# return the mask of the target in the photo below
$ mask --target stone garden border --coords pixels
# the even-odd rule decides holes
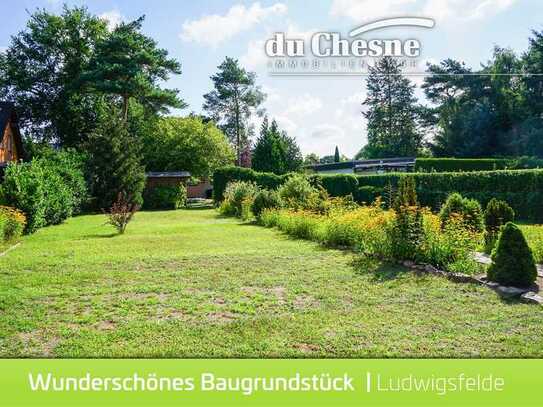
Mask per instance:
[[[418,264],[412,261],[400,261],[399,264],[420,273],[420,272],[444,277],[452,281],[460,283],[471,283],[485,286],[495,291],[503,298],[512,298],[519,297],[523,302],[543,305],[543,298],[540,293],[533,290],[533,288],[522,288],[503,286],[491,281],[486,280],[486,277],[479,277],[461,273],[456,273],[444,271],[428,264]],[[543,278],[543,272],[539,266],[538,269],[538,276]]]

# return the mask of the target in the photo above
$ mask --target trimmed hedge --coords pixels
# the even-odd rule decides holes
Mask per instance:
[[[215,202],[221,202],[224,197],[224,192],[228,182],[237,181],[242,181],[253,182],[263,189],[276,189],[284,183],[293,173],[283,175],[279,175],[271,173],[265,173],[257,172],[251,169],[231,166],[219,169],[214,173],[213,180],[213,194]],[[358,187],[358,181],[356,176],[350,174],[320,175],[314,174],[309,176],[310,183],[315,186],[320,184],[327,191],[330,196],[335,197],[345,196],[351,194],[356,198]]]
[[[235,181],[240,181],[253,182],[262,188],[269,189],[276,189],[286,180],[287,175],[280,176],[272,173],[260,173],[248,168],[237,167],[233,166],[228,166],[215,171],[213,177],[213,197],[216,203],[222,202],[227,183]]]
[[[417,158],[415,164],[415,172],[435,172],[486,171],[501,170],[511,168],[516,168],[516,164],[515,160],[507,159],[496,159],[490,158],[468,159],[443,158]]]
[[[517,218],[538,221],[543,221],[543,169],[532,169],[530,170],[506,170],[488,171],[428,173],[391,173],[376,175],[360,175],[356,176],[349,174],[325,175],[312,175],[310,179],[321,184],[331,196],[344,196],[352,193],[355,200],[362,202],[371,203],[376,197],[381,196],[386,200],[385,187],[390,183],[393,188],[397,187],[399,178],[406,176],[413,176],[415,180],[420,204],[438,211],[450,193],[457,192],[465,197],[479,201],[484,208],[492,198],[507,202],[515,211]],[[227,167],[216,171],[214,177],[214,197],[217,202],[221,201],[226,184],[231,181],[240,180],[255,182],[258,186],[268,189],[275,189],[283,183],[291,174],[286,174],[281,176],[269,173],[259,173],[249,169],[234,167]]]
[[[468,158],[464,159],[450,158],[417,158],[415,164],[415,172],[459,172],[482,171],[490,171],[508,169],[528,169],[543,168],[543,159],[527,157],[521,157],[512,159],[486,158]]]
[[[375,196],[384,195],[385,187],[389,182],[396,187],[400,178],[408,175],[414,177],[417,187],[417,194],[421,205],[429,207],[437,211],[445,201],[450,193],[457,192],[465,197],[479,201],[483,207],[493,198],[505,201],[515,210],[519,218],[539,221],[543,220],[543,170],[535,169],[531,170],[511,170],[464,172],[432,173],[392,173],[377,175],[358,176],[359,187],[358,199],[361,195],[368,196],[368,189]]]

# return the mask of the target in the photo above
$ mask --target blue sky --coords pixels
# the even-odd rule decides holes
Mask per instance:
[[[436,24],[433,29],[404,28],[388,29],[384,38],[418,38],[423,45],[421,60],[438,61],[448,57],[459,59],[474,67],[489,59],[494,45],[512,48],[520,53],[527,48],[531,29],[543,30],[543,2],[539,0],[359,0],[301,1],[237,1],[215,0],[208,1],[140,0],[90,0],[86,1],[67,1],[68,4],[86,5],[90,11],[107,19],[111,24],[145,15],[144,31],[158,41],[159,45],[182,63],[183,74],[172,78],[166,86],[179,88],[189,108],[179,113],[200,112],[203,100],[202,95],[212,88],[210,77],[226,55],[237,58],[249,69],[258,73],[257,81],[268,95],[265,106],[270,116],[276,118],[281,126],[297,139],[304,153],[332,154],[336,145],[348,156],[354,155],[366,141],[364,121],[360,112],[365,89],[362,77],[341,77],[295,78],[273,77],[268,74],[263,44],[274,32],[285,32],[294,37],[306,37],[317,31],[336,31],[344,34],[363,23],[388,17],[409,16],[435,18]],[[20,0],[4,4],[4,18],[0,28],[0,47],[6,47],[10,41],[10,36],[22,29],[28,17],[28,12],[40,7],[56,12],[61,10],[62,2],[54,0]],[[421,77],[413,77],[414,82],[420,84]]]

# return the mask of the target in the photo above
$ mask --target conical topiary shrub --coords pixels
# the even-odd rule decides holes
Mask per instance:
[[[489,279],[503,285],[510,286],[526,287],[531,285],[536,279],[537,275],[537,271],[531,249],[529,247],[521,230],[513,222],[508,222],[504,227],[500,235],[496,246],[492,253],[492,263],[489,268],[487,274]]]

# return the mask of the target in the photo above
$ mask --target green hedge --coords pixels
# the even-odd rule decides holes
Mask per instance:
[[[222,168],[215,171],[213,178],[213,194],[215,202],[221,202],[223,199],[223,195],[227,184],[232,181],[250,181],[265,189],[275,189],[282,185],[291,174],[279,175],[271,173],[263,173],[257,172],[251,169],[231,166]],[[313,185],[319,184],[323,186],[332,197],[343,196],[351,194],[355,197],[358,189],[358,183],[357,179],[354,175],[346,174],[337,174],[335,175],[311,175],[310,180]]]
[[[254,182],[259,186],[266,189],[275,189],[283,183],[286,178],[286,175],[281,176],[271,173],[260,173],[248,168],[230,166],[215,170],[213,177],[213,195],[215,202],[220,202],[223,200],[223,196],[227,183],[234,181],[243,181]]]
[[[512,168],[516,168],[516,161],[509,159],[495,159],[491,158],[471,159],[441,158],[417,158],[415,164],[415,172],[435,172],[486,171],[498,170]]]
[[[394,173],[375,175],[358,176],[360,188],[356,198],[383,195],[385,188],[389,183],[395,188],[400,178],[409,175],[413,176],[416,182],[418,198],[422,205],[430,207],[434,210],[438,210],[451,192],[458,192],[463,196],[477,200],[484,206],[493,198],[505,201],[513,208],[520,218],[539,221],[543,220],[543,170],[535,169],[531,170],[509,170],[466,172],[428,173]]]
[[[458,192],[465,197],[478,200],[483,207],[493,198],[505,201],[514,209],[520,219],[543,221],[543,170],[533,169],[530,170],[513,170],[479,171],[466,172],[390,173],[378,175],[360,175],[356,176],[348,174],[326,175],[311,175],[312,182],[319,182],[328,191],[331,196],[341,196],[351,194],[359,202],[371,203],[377,196],[382,196],[386,202],[385,187],[390,183],[394,190],[400,178],[408,175],[415,176],[418,197],[422,205],[428,206],[437,211],[451,192]],[[217,201],[221,201],[225,186],[228,182],[236,180],[252,181],[265,189],[276,189],[290,174],[280,176],[268,173],[259,173],[249,169],[234,167],[228,167],[216,171],[214,177],[214,196]]]
[[[508,169],[528,169],[543,168],[543,159],[527,157],[521,157],[512,159],[488,158],[461,159],[453,158],[417,158],[415,164],[415,172],[459,172],[482,171],[490,171]]]

